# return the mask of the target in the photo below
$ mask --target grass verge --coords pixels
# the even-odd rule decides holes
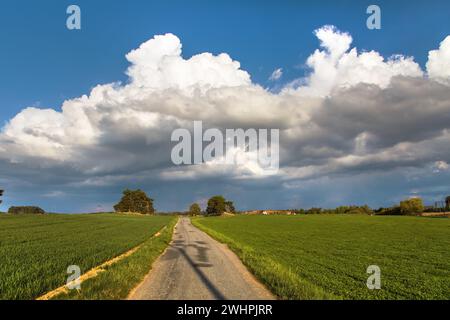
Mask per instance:
[[[178,219],[173,219],[160,233],[159,237],[153,237],[144,242],[140,248],[132,254],[106,268],[103,272],[99,273],[96,277],[88,279],[81,284],[81,290],[72,290],[54,297],[55,300],[114,300],[125,299],[133,288],[137,286],[151,269],[153,263],[164,251],[171,241],[173,231]]]

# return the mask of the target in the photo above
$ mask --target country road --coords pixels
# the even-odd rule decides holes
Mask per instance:
[[[226,247],[192,225],[188,218],[182,217],[176,227],[172,242],[164,253],[154,264],[152,269],[143,281],[130,295],[127,299],[136,300],[147,300],[151,299],[160,300],[217,300],[234,299],[238,300],[257,299],[274,299],[275,297],[254,278],[233,252]]]

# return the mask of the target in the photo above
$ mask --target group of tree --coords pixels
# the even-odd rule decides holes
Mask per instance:
[[[154,214],[155,210],[153,206],[153,202],[154,200],[148,197],[145,192],[139,189],[137,190],[132,190],[126,189],[123,193],[123,195],[119,203],[114,206],[114,211],[122,213],[131,213],[150,214]]]
[[[153,199],[149,198],[143,190],[132,190],[126,189],[123,193],[123,195],[119,203],[114,206],[115,211],[119,213],[131,213],[150,214],[154,214],[155,210],[153,206]],[[227,212],[230,213],[234,213],[235,209],[232,201],[228,201],[221,195],[211,197],[208,201],[207,207],[204,213],[205,216],[213,216],[220,215]],[[199,204],[194,202],[190,207],[188,213],[191,216],[195,216],[202,215],[203,213]]]
[[[376,210],[371,209],[368,205],[358,206],[341,206],[334,209],[311,208],[306,210],[304,209],[292,210],[298,214],[359,214],[374,215],[372,214],[381,215],[416,215],[424,212],[425,208],[422,199],[416,197],[401,201],[399,205],[388,208],[380,208]]]
[[[197,203],[193,203],[190,207],[188,212],[190,216],[196,216],[204,214],[206,216],[216,216],[221,215],[225,213],[235,213],[235,208],[233,202],[225,199],[222,195],[217,195],[210,198],[207,203],[207,207],[205,211],[206,212],[202,212],[200,205]]]
[[[223,196],[218,195],[211,197],[208,201],[207,206],[205,214],[207,216],[215,216],[220,215],[224,213],[235,213],[235,208],[233,202],[231,201],[226,200]]]
[[[399,205],[388,208],[381,208],[375,211],[375,214],[380,215],[416,215],[424,212],[425,208],[422,199],[417,197],[412,198],[401,201]]]
[[[39,207],[33,206],[12,206],[14,207],[10,207],[8,211],[8,214],[16,215],[29,214],[39,214],[37,215],[45,214],[45,211]]]
[[[308,209],[301,209],[291,210],[297,214],[364,214],[371,215],[375,212],[368,206],[366,205],[362,206],[342,206],[332,209],[324,209],[315,207]]]

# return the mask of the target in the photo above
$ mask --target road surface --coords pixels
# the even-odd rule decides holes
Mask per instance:
[[[129,299],[136,300],[222,300],[233,299],[237,300],[258,299],[275,299],[273,295],[253,277],[233,252],[224,245],[216,241],[192,225],[188,218],[182,217],[176,227],[172,242],[164,253],[154,264],[152,269],[140,285],[130,294]]]

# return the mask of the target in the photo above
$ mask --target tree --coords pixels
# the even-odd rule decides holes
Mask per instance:
[[[446,205],[446,210],[450,210],[450,196],[446,197],[446,201],[445,199]]]
[[[149,198],[144,191],[140,190],[141,189],[136,190],[132,190],[126,189],[123,193],[122,198],[118,204],[114,206],[115,212],[129,212],[145,214],[154,214],[155,211],[153,207],[153,199]]]
[[[8,214],[18,215],[23,214],[37,214],[42,215],[40,214],[45,214],[45,211],[42,209],[38,207],[34,206],[20,206],[16,207],[12,206],[14,207],[10,207],[8,211]]]
[[[423,202],[421,198],[412,198],[400,202],[400,209],[401,213],[405,215],[422,213],[424,211],[424,207]]]
[[[189,215],[192,216],[196,216],[201,215],[201,209],[199,205],[200,204],[194,203],[190,206],[189,211]]]
[[[234,213],[235,213],[235,209],[234,205],[232,201],[226,201],[225,204],[225,212]]]
[[[235,210],[233,203],[234,202],[228,201],[222,196],[218,195],[209,199],[207,204],[206,215],[220,215],[224,213],[225,212],[234,212]]]
[[[0,190],[0,197],[2,197],[4,192],[4,190]],[[0,200],[0,204],[4,201]]]

